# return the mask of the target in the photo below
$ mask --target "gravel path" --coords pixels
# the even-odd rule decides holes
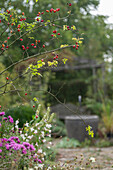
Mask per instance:
[[[113,170],[113,147],[104,148],[88,147],[90,148],[85,148],[67,149],[58,149],[58,154],[56,159],[57,163],[58,161],[60,162],[60,166],[64,167],[64,169],[75,170],[86,169],[96,169],[109,170]],[[93,161],[95,160],[95,162],[94,162],[89,161],[89,157]],[[67,166],[69,165],[70,167],[66,167],[65,163],[67,163]],[[76,168],[79,167],[78,169]]]

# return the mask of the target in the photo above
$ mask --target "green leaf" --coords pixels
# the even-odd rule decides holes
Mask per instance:
[[[28,3],[30,1],[28,0],[25,2]]]

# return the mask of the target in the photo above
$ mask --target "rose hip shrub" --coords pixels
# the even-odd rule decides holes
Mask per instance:
[[[23,128],[18,128],[19,120],[17,120],[14,122],[12,117],[11,116],[5,117],[5,112],[1,112],[0,115],[0,168],[3,169],[7,168],[10,169],[14,168],[18,169],[27,168],[38,168],[42,169],[44,165],[44,161],[46,156],[46,154],[43,149],[43,146],[46,141],[46,137],[51,137],[51,122],[53,118],[53,113],[50,117],[49,113],[49,109],[48,107],[47,111],[41,120],[40,120],[39,116],[40,110],[40,104],[33,118],[29,123],[27,121],[24,125]],[[47,144],[47,146],[46,150],[50,148],[49,144]]]

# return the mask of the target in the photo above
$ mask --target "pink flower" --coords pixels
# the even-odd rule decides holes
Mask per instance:
[[[5,114],[5,112],[1,112],[0,115],[0,116],[4,116]]]
[[[39,163],[43,163],[42,162],[39,158],[38,161]]]

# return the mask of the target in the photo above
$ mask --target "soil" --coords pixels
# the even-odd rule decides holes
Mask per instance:
[[[58,152],[58,154],[56,158],[56,162],[59,162],[60,166],[61,167],[63,167],[64,170],[66,169],[73,170],[83,170],[95,169],[100,170],[98,169],[107,170],[113,170],[113,147],[100,148],[94,147],[89,147],[85,148],[64,149],[62,148],[61,150],[59,147]],[[54,146],[55,144],[57,142],[54,142]],[[89,162],[89,159],[92,159],[92,161],[90,160]],[[62,169],[63,168],[58,168],[58,169]]]

